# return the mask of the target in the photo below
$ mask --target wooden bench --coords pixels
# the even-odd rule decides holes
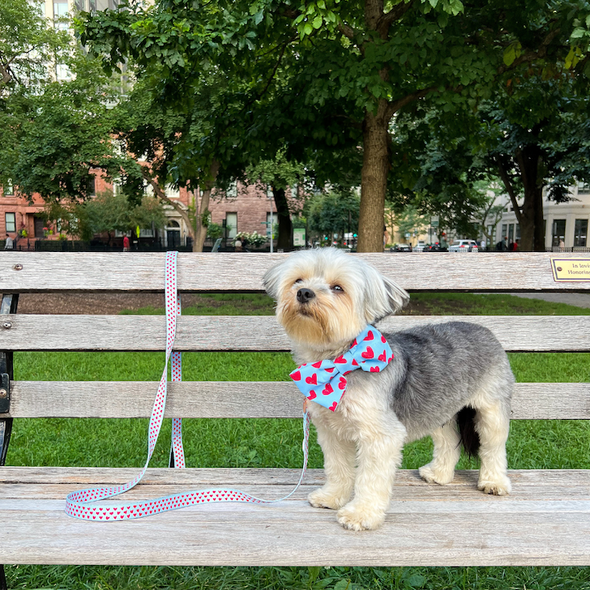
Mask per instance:
[[[513,493],[508,497],[489,497],[476,490],[477,471],[458,472],[451,486],[427,485],[415,471],[400,471],[385,525],[378,531],[355,533],[341,529],[332,511],[312,508],[305,499],[308,492],[323,482],[322,470],[309,471],[300,490],[289,500],[270,507],[232,503],[192,507],[134,521],[95,524],[67,517],[64,511],[65,494],[76,489],[128,482],[139,470],[88,467],[83,468],[0,467],[0,564],[225,565],[299,565],[397,566],[408,565],[590,565],[590,470],[511,470]],[[3,294],[0,323],[2,390],[0,404],[0,445],[4,456],[13,419],[16,431],[19,418],[58,417],[122,418],[149,416],[157,384],[152,382],[45,382],[12,380],[12,354],[19,351],[164,351],[166,322],[164,316],[102,315],[16,315],[18,292],[118,292],[163,291],[164,254],[25,253],[5,252],[0,259],[0,290]],[[556,255],[539,253],[489,254],[386,254],[362,256],[411,292],[428,290],[484,292],[590,290],[590,282],[555,282],[551,262]],[[187,382],[170,384],[167,417],[243,418],[300,418],[302,396],[285,375],[285,382]],[[178,318],[177,351],[289,351],[288,340],[274,317],[227,317],[185,316]],[[294,469],[188,469],[150,469],[144,481],[128,498],[148,498],[214,486],[234,487],[266,498],[280,497],[294,487],[300,473]],[[489,326],[508,351],[590,352],[590,316],[506,317],[471,316],[464,319]],[[179,289],[184,293],[227,291],[259,292],[264,271],[287,254],[186,254],[179,254]],[[513,420],[590,419],[590,383],[536,384],[517,384],[513,402]],[[381,329],[400,329],[427,322],[443,322],[445,317],[393,316],[380,323]],[[560,254],[568,260],[584,259],[584,254]]]

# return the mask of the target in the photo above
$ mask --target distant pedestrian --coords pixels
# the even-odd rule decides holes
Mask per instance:
[[[7,250],[13,250],[14,248],[14,242],[13,240],[7,232],[6,237],[5,245],[4,249]]]
[[[123,251],[125,252],[129,252],[130,250],[130,243],[129,239],[127,235],[125,235],[123,239]]]

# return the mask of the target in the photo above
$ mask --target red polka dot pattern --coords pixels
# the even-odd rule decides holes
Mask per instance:
[[[166,321],[167,329],[165,365],[154,403],[148,429],[148,455],[144,468],[133,480],[123,485],[110,487],[80,490],[69,494],[66,499],[65,511],[67,515],[89,521],[103,521],[130,520],[192,505],[221,502],[242,502],[265,504],[286,500],[296,491],[302,482],[307,468],[310,420],[308,413],[304,412],[303,428],[304,432],[303,445],[304,464],[299,481],[293,491],[286,496],[276,500],[262,500],[240,491],[226,488],[201,490],[133,503],[93,505],[94,503],[120,495],[136,486],[144,476],[152,456],[164,417],[167,389],[168,364],[171,360],[172,381],[182,381],[181,353],[172,351],[176,334],[176,319],[180,312],[180,299],[177,294],[177,252],[168,252],[166,257],[165,280]],[[172,438],[172,450],[176,467],[185,468],[184,452],[182,445],[182,430],[181,419],[173,419]]]

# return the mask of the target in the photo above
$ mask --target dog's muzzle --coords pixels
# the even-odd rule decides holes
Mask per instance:
[[[315,292],[310,289],[306,288],[302,288],[297,291],[297,299],[299,303],[303,304],[307,303],[316,297]]]

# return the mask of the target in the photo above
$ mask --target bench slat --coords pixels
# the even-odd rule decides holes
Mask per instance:
[[[0,499],[0,510],[4,512],[2,556],[7,563],[154,565],[289,565],[293,566],[332,565],[398,566],[411,565],[457,566],[478,565],[590,565],[590,471],[512,471],[513,495],[502,498],[483,495],[476,490],[477,472],[458,472],[455,483],[443,487],[424,484],[415,471],[400,471],[385,524],[379,531],[360,533],[345,532],[337,525],[334,511],[310,508],[303,496],[322,479],[321,472],[313,472],[296,498],[272,506],[254,506],[234,503],[192,507],[128,523],[89,523],[67,517],[63,511],[65,493],[76,484],[92,486],[123,481],[135,470],[87,469],[39,469],[44,479],[53,470],[54,485],[41,487],[30,477],[16,485],[23,468],[1,468],[0,480],[7,489]],[[278,495],[297,481],[298,471],[279,470],[276,478],[271,470],[167,470],[149,470],[148,481],[159,471],[160,485],[142,485],[134,492],[136,497],[152,497],[170,491],[161,481],[182,481],[175,490],[181,492],[210,485],[212,476],[227,486],[240,488],[255,494],[262,492]],[[309,544],[310,535],[314,540],[313,550]],[[368,541],[373,551],[366,552]]]
[[[135,418],[149,418],[158,384],[154,382],[48,382],[18,381],[13,383],[10,416],[31,418],[44,417]],[[170,418],[301,418],[303,396],[292,382],[171,382],[168,387],[168,396],[165,417]],[[512,419],[590,419],[590,383],[518,383],[515,388],[512,406]]]
[[[166,334],[164,316],[147,316],[55,315],[6,315],[4,320],[12,326],[8,329],[1,329],[1,349],[16,351],[45,350],[65,351],[164,351]],[[568,351],[590,352],[590,316],[395,316],[384,319],[378,326],[383,331],[398,331],[425,324],[452,321],[466,321],[483,325],[492,330],[507,351],[563,352]],[[175,349],[181,351],[290,351],[288,338],[273,316],[182,316],[178,318]]]
[[[472,290],[590,290],[590,282],[557,283],[552,279],[551,258],[590,259],[586,253],[522,253],[502,254],[490,253],[468,254],[443,253],[431,254],[359,254],[365,259],[408,290],[447,290],[451,291]],[[77,291],[163,291],[163,280],[165,253],[91,253],[5,252],[0,261],[0,292],[19,291],[23,292],[72,290]],[[201,253],[179,253],[179,288],[184,291],[262,291],[261,279],[265,271],[289,254]],[[15,265],[22,265],[22,270],[15,270]],[[243,273],[246,263],[249,273]]]

